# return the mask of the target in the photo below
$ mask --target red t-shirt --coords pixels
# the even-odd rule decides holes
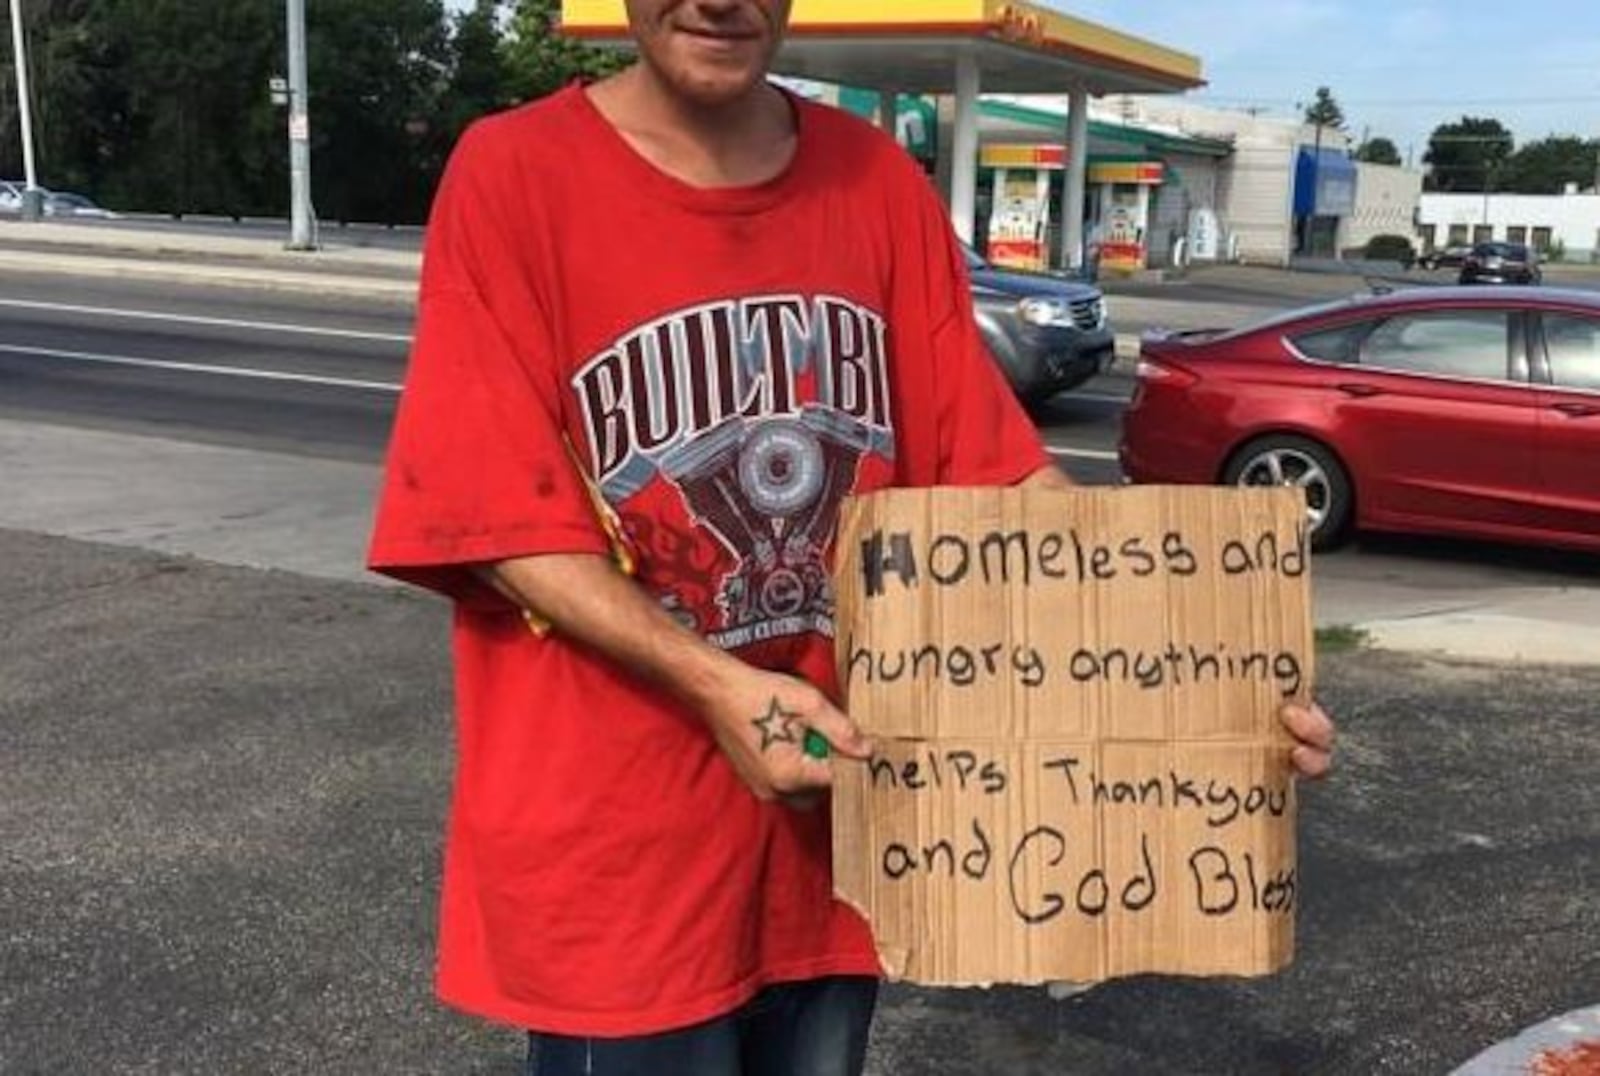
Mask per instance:
[[[547,1032],[602,1036],[647,1035],[728,1013],[766,984],[832,974],[876,974],[879,966],[866,924],[831,896],[829,815],[759,802],[737,779],[700,719],[559,634],[542,637],[462,566],[531,554],[608,551],[582,476],[588,474],[622,522],[644,588],[684,623],[752,664],[802,675],[834,691],[829,557],[842,496],[891,485],[1010,484],[1048,463],[1035,432],[978,342],[962,256],[937,197],[910,157],[872,128],[836,110],[798,102],[798,155],[782,176],[755,187],[697,190],[653,168],[575,88],[475,125],[452,158],[428,231],[416,342],[393,437],[371,553],[373,568],[453,596],[459,757],[445,860],[438,986],[444,1000],[477,1014]]]

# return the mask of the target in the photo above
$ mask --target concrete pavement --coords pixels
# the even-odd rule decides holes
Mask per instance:
[[[413,250],[382,249],[345,243],[334,235],[315,253],[284,250],[283,241],[258,233],[230,236],[126,227],[102,228],[90,223],[24,222],[0,219],[0,268],[39,274],[175,281],[208,286],[287,290],[319,294],[337,294],[407,302],[414,300],[420,254]]]

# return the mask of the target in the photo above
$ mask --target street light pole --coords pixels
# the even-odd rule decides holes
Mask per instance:
[[[42,207],[42,193],[38,187],[32,126],[31,100],[25,39],[21,7],[22,0],[10,0],[10,10],[15,62],[21,140],[24,160],[25,184],[21,205],[22,219],[32,221],[40,220]]]
[[[305,18],[305,0],[287,0],[287,16],[290,174],[291,178],[291,232],[289,250],[315,250],[311,197],[311,172]]]

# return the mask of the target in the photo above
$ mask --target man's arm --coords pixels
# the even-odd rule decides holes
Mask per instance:
[[[855,725],[814,686],[804,680],[755,668],[713,646],[675,620],[606,558],[583,554],[551,554],[510,560],[478,568],[479,574],[507,598],[551,624],[553,630],[604,655],[622,669],[666,691],[700,715],[741,778],[761,800],[798,796],[827,787],[831,781],[828,763],[807,756],[802,748],[806,729],[814,729],[827,739],[835,752],[853,758],[867,758],[870,747]]]

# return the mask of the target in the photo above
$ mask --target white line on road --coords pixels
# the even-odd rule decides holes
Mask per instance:
[[[108,308],[15,299],[0,299],[0,308],[8,308],[77,314],[100,317],[169,322],[196,325],[393,343],[410,344],[410,335],[277,323],[115,308]]]
[[[400,391],[401,386],[389,383],[247,368],[188,363],[13,345],[0,345],[0,353],[28,356],[36,356],[80,362],[226,376],[241,378],[359,389],[394,393]]]
[[[1053,456],[1115,462],[1119,460],[1118,453],[1111,451],[1046,446],[1046,450]]]

